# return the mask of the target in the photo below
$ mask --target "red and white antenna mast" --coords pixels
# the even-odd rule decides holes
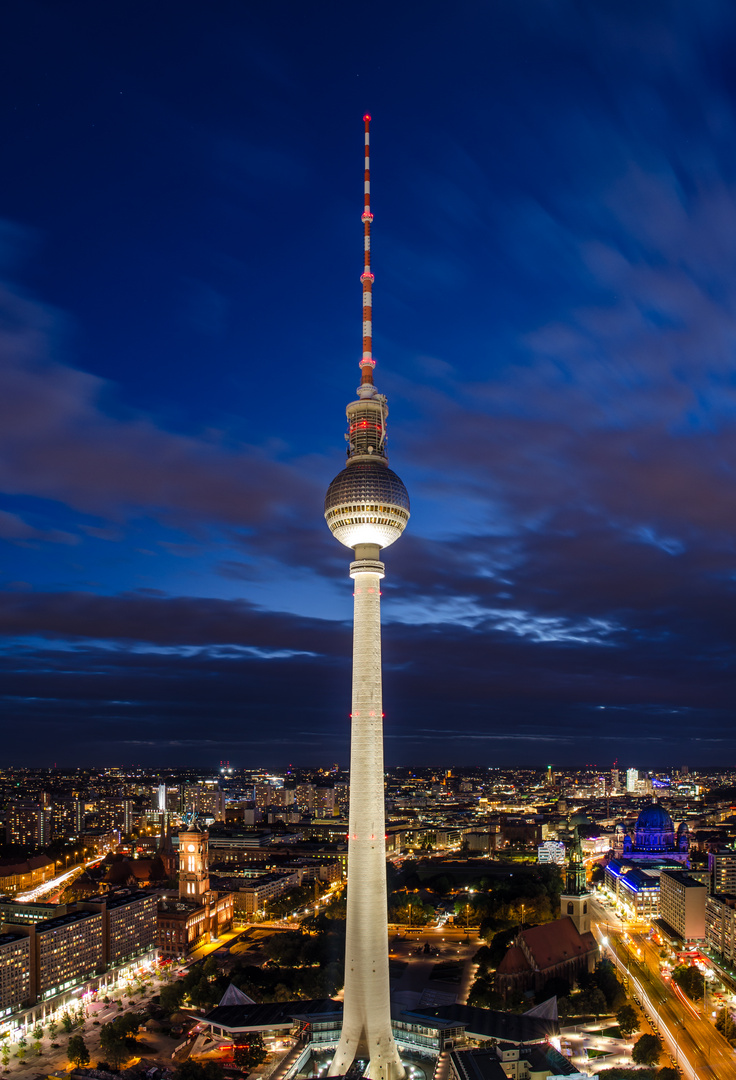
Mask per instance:
[[[370,161],[369,128],[371,117],[367,113],[363,118],[365,127],[364,206],[362,217],[364,232],[364,267],[361,279],[363,290],[363,350],[360,365],[362,372],[361,385],[358,392],[360,397],[370,397],[374,395],[373,380],[373,371],[375,364],[372,353],[372,288],[374,276],[371,270],[371,260],[370,239],[373,217],[370,207]]]

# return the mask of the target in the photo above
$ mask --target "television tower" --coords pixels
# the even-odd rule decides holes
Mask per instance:
[[[363,303],[363,348],[357,400],[347,404],[347,464],[329,486],[325,501],[325,517],[332,534],[355,554],[349,570],[354,582],[354,615],[347,907],[344,1004],[342,1034],[328,1075],[345,1075],[355,1059],[369,1059],[364,1075],[373,1080],[402,1080],[404,1072],[391,1028],[388,954],[381,660],[380,583],[385,574],[379,553],[401,536],[410,514],[408,494],[402,481],[388,466],[386,447],[387,402],[374,386],[372,344],[372,275],[370,253],[371,211],[370,206],[369,115],[365,116],[364,238]]]

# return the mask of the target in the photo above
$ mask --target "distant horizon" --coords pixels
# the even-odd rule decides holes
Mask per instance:
[[[681,765],[657,765],[647,764],[607,765],[554,762],[542,765],[525,763],[497,763],[492,765],[447,763],[437,764],[411,765],[387,762],[385,766],[386,771],[394,769],[422,772],[435,772],[443,774],[448,770],[460,772],[517,771],[544,772],[551,767],[553,771],[591,771],[608,774],[612,769],[617,769],[623,778],[628,769],[635,768],[642,772],[671,774],[684,768],[714,774],[736,772],[736,765],[685,763]],[[220,774],[221,768],[220,764],[186,763],[161,765],[138,762],[117,763],[77,765],[67,764],[43,765],[7,764],[0,767],[0,773],[16,770],[25,770],[39,772],[103,771],[113,769],[138,769],[160,773],[183,771],[195,771]],[[328,774],[333,766],[325,763],[307,764],[303,763],[275,764],[271,762],[262,764],[230,765],[233,774],[245,772],[266,771],[277,774],[293,771],[322,771]],[[349,771],[349,765],[337,762],[338,769],[341,773]]]

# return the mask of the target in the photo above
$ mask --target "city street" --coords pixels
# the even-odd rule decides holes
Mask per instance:
[[[594,920],[593,929],[602,951],[614,959],[621,975],[628,979],[629,992],[641,1005],[649,1017],[654,1030],[659,1033],[671,1057],[689,1080],[736,1080],[736,1054],[712,1024],[705,1020],[694,1004],[670,981],[661,977],[659,949],[642,932],[632,932],[628,943],[625,938],[626,932],[619,919],[598,899],[592,899],[591,904]],[[606,949],[604,938],[609,942]]]
[[[47,1074],[68,1071],[67,1047],[70,1034],[83,1036],[90,1055],[91,1066],[105,1057],[100,1048],[100,1032],[102,1025],[123,1014],[118,1008],[117,999],[107,1005],[101,1000],[87,1003],[85,1007],[88,1015],[83,1024],[75,1026],[71,1033],[67,1034],[59,1023],[59,1029],[53,1041],[60,1045],[57,1049],[52,1048],[50,1036],[45,1032],[40,1056],[36,1055],[29,1032],[27,1057],[24,1062],[18,1063],[15,1050],[11,1059],[10,1069],[13,1080],[30,1080],[40,1074]],[[150,1033],[141,1028],[138,1039],[139,1046],[138,1055],[169,1061],[171,1053],[179,1040],[162,1033]],[[148,981],[153,985],[146,989],[144,994],[137,993],[134,998],[124,995],[125,1011],[143,1011],[153,995],[158,994],[165,983],[156,976],[149,976]]]

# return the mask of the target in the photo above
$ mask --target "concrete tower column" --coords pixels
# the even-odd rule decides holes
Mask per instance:
[[[345,983],[342,1035],[328,1074],[345,1075],[357,1059],[369,1059],[365,1075],[372,1080],[403,1080],[404,1071],[391,1030],[386,883],[380,601],[380,583],[385,571],[379,555],[402,535],[410,516],[409,498],[403,482],[388,466],[386,450],[387,402],[373,384],[372,329],[372,287],[374,279],[370,261],[370,234],[373,217],[370,209],[369,116],[365,115],[365,129],[364,269],[361,279],[363,290],[363,353],[360,361],[361,381],[356,398],[345,409],[348,422],[346,467],[331,482],[325,500],[325,520],[335,538],[355,553],[350,572],[354,582],[354,627]]]
[[[389,991],[387,904],[385,861],[385,815],[382,705],[380,598],[380,582],[384,575],[384,565],[378,559],[379,550],[376,545],[374,558],[357,559],[349,570],[354,581],[354,619],[348,876],[344,1010],[341,1040],[330,1070],[331,1075],[345,1074],[355,1058],[369,1058],[366,1075],[373,1080],[398,1080],[405,1075],[391,1030]]]

